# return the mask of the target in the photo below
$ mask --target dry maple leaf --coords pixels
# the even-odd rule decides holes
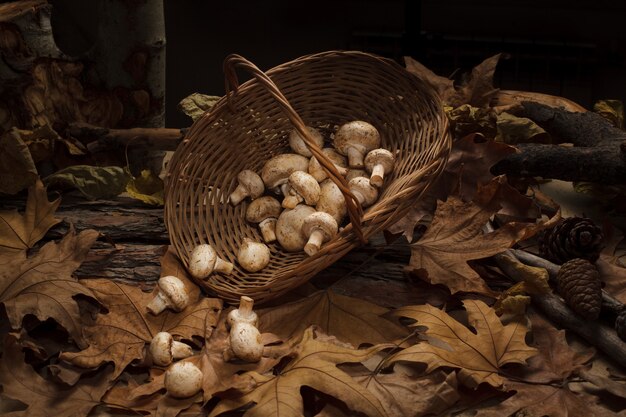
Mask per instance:
[[[194,336],[204,339],[217,321],[222,304],[221,300],[202,297],[196,288],[195,297],[190,297],[191,302],[181,313],[175,313],[168,310],[156,316],[147,312],[146,306],[156,294],[142,292],[139,288],[100,279],[82,281],[95,295],[100,302],[109,309],[108,313],[98,315],[95,323],[84,328],[83,334],[90,347],[80,352],[63,352],[61,358],[81,367],[94,368],[105,362],[115,362],[115,370],[113,378],[117,378],[127,365],[134,360],[144,359],[144,348],[158,332],[166,331],[177,337],[192,340]],[[195,287],[194,283],[189,285]]]
[[[345,403],[350,409],[361,412],[371,417],[388,416],[379,400],[373,397],[371,393],[338,367],[341,363],[358,363],[366,360],[381,350],[389,346],[381,345],[359,350],[320,340],[316,336],[315,328],[310,328],[305,331],[302,339],[292,360],[274,376],[250,372],[243,375],[254,379],[256,384],[252,390],[239,397],[223,399],[209,415],[214,416],[251,404],[255,404],[243,414],[248,417],[263,416],[302,417],[304,413],[300,391],[303,386],[308,386],[339,399]]]
[[[273,333],[285,340],[299,336],[305,329],[312,325],[318,325],[323,331],[355,346],[359,346],[363,343],[369,343],[374,344],[388,342],[406,336],[406,329],[389,320],[382,318],[389,310],[363,300],[337,294],[330,290],[317,292],[301,300],[293,302],[277,307],[259,310],[259,329],[263,332]]]
[[[5,305],[8,316],[13,328],[19,328],[25,314],[32,314],[42,321],[52,318],[65,328],[80,347],[85,346],[82,337],[79,308],[73,297],[79,294],[94,298],[92,292],[70,275],[80,264],[98,236],[98,231],[86,230],[77,235],[72,228],[59,243],[50,242],[43,246],[37,254],[25,260],[19,257],[5,264],[0,269],[0,302]]]
[[[474,333],[443,311],[428,305],[404,307],[394,311],[394,315],[413,319],[418,322],[413,326],[427,326],[426,335],[445,343],[449,349],[445,349],[429,343],[422,342],[398,352],[389,360],[392,362],[405,361],[427,363],[427,371],[446,366],[459,368],[459,381],[472,388],[482,383],[487,383],[492,386],[499,387],[504,383],[503,377],[498,374],[503,365],[511,363],[525,363],[526,359],[536,354],[537,350],[526,345],[524,340],[527,330],[524,324],[515,321],[504,326],[493,310],[484,303],[477,300],[465,300],[464,304],[467,311],[469,324],[477,331]]]
[[[76,385],[70,387],[60,384],[56,384],[43,378],[27,363],[19,345],[12,337],[6,337],[5,341],[2,359],[0,361],[0,381],[4,395],[27,405],[25,410],[11,412],[3,415],[14,417],[51,417],[68,417],[87,416],[94,407],[100,404],[100,400],[109,387],[111,369],[103,369],[91,376],[82,378]]]
[[[60,202],[60,197],[49,203],[46,190],[39,178],[35,184],[29,187],[28,197],[24,214],[20,214],[16,210],[8,211],[0,211],[0,255],[13,256],[17,253],[22,252],[30,248],[44,236],[49,229],[61,221],[53,216]],[[5,263],[0,261],[0,264]]]

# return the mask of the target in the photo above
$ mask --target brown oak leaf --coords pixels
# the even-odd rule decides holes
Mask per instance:
[[[29,189],[25,212],[21,214],[15,210],[9,211],[0,211],[0,258],[10,259],[17,254],[30,248],[44,236],[48,230],[61,221],[53,216],[60,203],[60,197],[52,202],[48,201],[46,190],[39,178]],[[5,263],[0,259],[0,264]]]
[[[14,417],[47,417],[51,416],[60,417],[86,416],[96,406],[100,404],[100,400],[109,387],[111,368],[102,369],[91,376],[84,377],[76,384],[70,387],[63,384],[57,384],[43,378],[27,363],[19,345],[15,339],[8,336],[5,340],[3,355],[0,361],[0,381],[3,391],[3,395],[23,403],[28,407],[24,410],[16,411],[3,415]]]
[[[524,338],[528,328],[518,321],[503,325],[493,309],[479,300],[465,300],[464,304],[467,311],[469,324],[477,331],[474,333],[443,311],[428,305],[404,307],[394,311],[393,315],[417,320],[413,326],[427,326],[426,335],[446,344],[446,349],[430,343],[422,342],[398,352],[389,360],[393,362],[404,361],[426,363],[429,371],[445,366],[459,368],[459,381],[465,385],[473,388],[484,382],[495,387],[503,386],[505,380],[499,373],[503,365],[511,363],[523,363],[537,353],[536,349],[526,345]]]
[[[81,331],[80,314],[78,306],[73,297],[80,294],[93,298],[92,292],[71,275],[79,266],[98,236],[98,232],[89,229],[77,234],[72,228],[59,243],[50,242],[43,246],[37,254],[25,260],[19,256],[0,267],[0,303],[4,304],[13,329],[20,327],[24,315],[31,314],[43,321],[51,317],[67,330],[79,347],[85,346]]]
[[[256,372],[249,372],[243,375],[251,378],[255,383],[252,390],[238,397],[223,399],[210,414],[211,417],[246,405],[255,404],[244,414],[251,416],[266,416],[301,417],[304,413],[300,391],[303,386],[308,386],[339,399],[345,403],[350,409],[361,412],[371,417],[382,417],[388,415],[379,400],[341,369],[336,366],[345,363],[358,363],[366,360],[390,345],[377,345],[367,349],[355,349],[318,339],[314,328],[309,328],[304,333],[302,340],[297,347],[290,362],[275,375],[263,375]]]

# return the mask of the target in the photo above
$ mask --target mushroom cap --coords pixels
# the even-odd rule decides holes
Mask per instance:
[[[276,226],[276,235],[279,243],[285,251],[292,252],[296,252],[303,249],[307,241],[307,239],[302,231],[302,226],[305,218],[309,215],[315,212],[314,208],[307,205],[299,204],[293,209],[284,210],[279,217]]]
[[[280,154],[267,161],[263,167],[261,173],[261,177],[264,183],[267,188],[275,188],[287,182],[290,174],[295,171],[307,171],[309,159],[299,154]]]
[[[337,185],[332,180],[328,179],[320,183],[320,197],[316,206],[317,211],[325,212],[333,216],[338,225],[342,222],[347,213],[347,208],[345,200],[345,197]]]
[[[324,242],[330,240],[337,233],[338,225],[336,221],[332,215],[328,213],[318,211],[305,218],[302,228],[304,234],[308,237],[315,230],[320,230],[323,234],[324,238],[323,239]]]
[[[193,277],[200,279],[206,279],[213,271],[217,258],[217,254],[213,248],[208,244],[200,244],[193,249],[190,255],[188,270]]]
[[[253,241],[254,240],[245,237],[239,249],[237,257],[239,263],[247,272],[256,272],[264,268],[270,262],[270,250],[265,244]]]
[[[346,179],[348,182],[354,178],[361,177],[365,177],[365,178],[369,177],[368,172],[362,169],[349,169],[347,174],[346,175]]]
[[[246,188],[251,198],[254,199],[259,197],[264,194],[265,187],[263,181],[259,175],[255,172],[251,170],[244,170],[239,173],[237,177],[240,185]]]
[[[158,332],[153,338],[149,346],[149,352],[152,359],[155,364],[159,366],[167,366],[172,362],[173,358],[172,350],[173,338],[171,334],[167,332]]]
[[[157,285],[161,294],[166,297],[174,310],[179,311],[183,310],[187,306],[189,299],[185,285],[180,279],[174,276],[167,276],[159,278]]]
[[[246,221],[253,223],[259,223],[268,218],[278,218],[282,210],[281,203],[273,197],[269,196],[264,196],[251,201],[246,212]]]
[[[374,168],[375,165],[382,165],[384,169],[384,174],[390,173],[393,169],[395,158],[392,152],[386,149],[380,148],[370,151],[366,156],[364,161],[366,169],[371,172]]]
[[[238,358],[247,362],[257,362],[262,358],[263,350],[263,345],[260,332],[254,325],[246,322],[238,322],[233,325],[230,331],[230,347],[237,358]]]
[[[195,365],[188,361],[174,363],[165,373],[164,385],[169,395],[176,398],[187,398],[192,396],[199,392],[202,386],[203,376],[202,371]]]
[[[350,189],[353,193],[361,195],[363,197],[362,206],[366,207],[371,205],[375,202],[378,197],[378,191],[375,187],[371,185],[369,179],[364,177],[357,177],[350,180],[348,184]]]
[[[364,121],[352,121],[341,126],[335,134],[334,141],[334,145],[337,150],[344,155],[348,155],[348,149],[352,147],[357,149],[364,154],[371,150],[380,146],[380,135],[377,129],[369,123]]]
[[[317,203],[320,193],[320,186],[316,179],[311,175],[303,171],[296,171],[289,175],[289,184],[291,189],[290,193],[297,192],[305,201],[307,205],[313,205]]]
[[[308,173],[312,175],[319,183],[328,177],[326,173],[320,163],[315,157],[311,157],[308,167]],[[345,157],[339,153],[333,148],[323,148],[322,151],[328,158],[333,163],[337,166],[343,168],[347,168],[347,161]]]
[[[289,143],[292,150],[298,154],[309,158],[313,155],[308,148],[304,140],[296,129],[295,129],[290,132],[289,137]],[[319,148],[323,147],[324,139],[320,132],[315,127],[306,126],[307,130],[314,142]]]

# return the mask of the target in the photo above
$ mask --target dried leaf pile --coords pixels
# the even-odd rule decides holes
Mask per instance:
[[[491,80],[500,55],[476,67],[460,87],[407,58],[407,68],[434,86],[447,103],[456,138],[445,173],[404,219],[387,231],[389,236],[405,235],[411,243],[406,276],[421,283],[424,291],[445,292],[445,303],[398,306],[394,310],[335,292],[332,287],[257,310],[265,348],[262,360],[253,364],[224,358],[229,343],[225,317],[232,307],[199,291],[171,249],[161,258],[161,276],[175,275],[185,281],[192,302],[179,314],[168,310],[155,317],[145,307],[155,294],[109,279],[76,279],[73,275],[100,235],[96,230],[70,231],[58,242],[39,242],[59,220],[54,216],[60,200],[50,201],[43,183],[30,177],[36,140],[16,131],[4,132],[1,142],[2,155],[22,155],[24,185],[30,184],[25,212],[0,211],[0,289],[2,353],[0,359],[1,413],[10,416],[150,415],[155,416],[345,416],[362,415],[380,417],[443,415],[506,416],[510,415],[589,416],[626,415],[623,369],[598,365],[596,352],[573,341],[529,306],[532,296],[552,294],[546,270],[514,264],[524,275],[524,281],[514,285],[492,258],[517,245],[531,246],[536,235],[561,219],[558,207],[539,192],[490,173],[491,166],[516,150],[511,144],[549,140],[539,126],[489,105],[496,93]],[[48,177],[47,184],[71,183],[90,199],[125,191],[149,204],[162,201],[162,184],[147,171],[134,179],[124,168],[104,170],[72,165]],[[190,398],[176,399],[164,390],[164,368],[153,364],[146,348],[156,333],[163,330],[193,347],[195,355],[182,360],[194,363],[203,371],[202,391]],[[625,301],[626,274],[608,244],[598,265],[608,290],[617,300]],[[196,118],[209,104],[195,96],[182,105]],[[608,102],[597,108],[601,114],[616,115],[617,104]]]

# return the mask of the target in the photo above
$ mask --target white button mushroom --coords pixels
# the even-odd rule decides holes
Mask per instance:
[[[175,359],[182,359],[193,355],[193,351],[191,347],[184,343],[176,341],[173,339],[172,335],[167,332],[158,332],[153,338],[149,346],[149,352],[154,364],[161,366],[168,366]]]
[[[260,176],[255,172],[251,170],[243,170],[238,175],[238,185],[234,191],[230,196],[230,201],[233,206],[238,205],[242,200],[248,196],[253,200],[263,195],[265,189],[264,184]]]
[[[333,148],[323,148],[322,151],[334,165],[340,175],[346,175],[347,171],[347,162],[344,156],[340,154]],[[308,169],[308,173],[312,175],[319,183],[329,177],[319,162],[316,157],[312,156],[309,162]]]
[[[375,203],[378,197],[378,192],[377,188],[373,187],[370,183],[369,179],[364,177],[356,177],[349,181],[348,185],[351,191],[360,203],[362,207],[366,207],[370,206]]]
[[[254,240],[245,237],[238,251],[237,259],[240,265],[248,272],[258,272],[268,265],[270,260],[270,250],[265,244],[253,241]]]
[[[395,159],[393,153],[386,149],[381,148],[370,151],[365,158],[365,166],[368,171],[371,172],[370,183],[375,186],[380,188],[383,184],[384,175],[392,172],[394,167]]]
[[[295,252],[303,250],[307,240],[302,231],[302,226],[305,218],[309,215],[315,212],[315,209],[309,206],[301,204],[292,209],[284,210],[279,217],[276,226],[276,235],[279,243],[286,252]]]
[[[349,169],[345,177],[348,182],[354,178],[360,177],[364,177],[368,178],[369,177],[368,172],[362,169]]]
[[[316,179],[308,173],[301,171],[294,171],[288,178],[289,190],[282,203],[282,207],[292,209],[296,207],[300,203],[304,201],[307,205],[315,205],[319,199],[320,191],[320,186]]]
[[[241,296],[240,300],[240,304],[238,308],[230,311],[227,317],[227,324],[230,328],[237,322],[244,323],[242,322],[248,323],[256,327],[258,324],[258,315],[253,311],[254,301],[251,297],[247,296]]]
[[[218,257],[214,249],[209,244],[202,244],[195,247],[190,255],[189,264],[189,273],[194,277],[198,279],[206,279],[213,271],[227,274],[232,274],[233,264]]]
[[[176,277],[172,276],[166,276],[159,279],[157,283],[157,294],[155,297],[147,306],[148,311],[156,315],[160,313],[168,307],[174,311],[179,312],[186,308],[189,302],[189,298],[187,293],[187,289],[182,281]]]
[[[294,130],[290,132],[289,139],[289,143],[292,150],[296,153],[305,157],[310,158],[312,154],[301,136],[298,131],[294,129]],[[324,143],[324,139],[320,132],[316,128],[307,126],[306,128],[311,138],[318,147],[322,148]]]
[[[320,197],[316,206],[317,211],[325,212],[333,216],[338,225],[340,225],[347,213],[347,208],[344,195],[336,184],[332,180],[328,179],[320,184]]]
[[[230,348],[236,357],[247,362],[258,362],[262,357],[264,347],[261,340],[261,335],[257,327],[258,321],[258,317],[252,309],[255,301],[251,298],[246,296],[242,296],[240,302],[239,308],[231,311],[226,319],[230,327]]]
[[[333,238],[336,234],[338,229],[338,225],[332,215],[324,212],[315,212],[307,217],[304,221],[303,226],[303,233],[309,238],[303,250],[310,256],[312,256],[320,250],[322,243],[323,243]]]
[[[202,386],[203,376],[202,372],[197,366],[190,362],[177,362],[170,366],[170,367],[165,373],[164,384],[168,394],[173,397],[178,398],[187,398],[193,396],[201,390]]]
[[[352,121],[341,126],[336,133],[334,139],[334,147],[342,154],[348,156],[349,163],[349,167],[354,168],[364,168],[363,158],[370,150],[380,147],[380,135],[377,129],[369,123],[362,121]]]
[[[282,154],[274,157],[267,161],[263,167],[261,173],[261,177],[265,185],[269,189],[277,190],[282,185],[288,183],[288,177],[295,171],[307,171],[309,160],[304,156],[296,154]]]
[[[262,235],[265,242],[269,243],[276,240],[275,229],[277,219],[282,210],[281,202],[270,196],[263,196],[251,202],[248,207],[246,213],[246,221],[253,223],[258,223]]]

